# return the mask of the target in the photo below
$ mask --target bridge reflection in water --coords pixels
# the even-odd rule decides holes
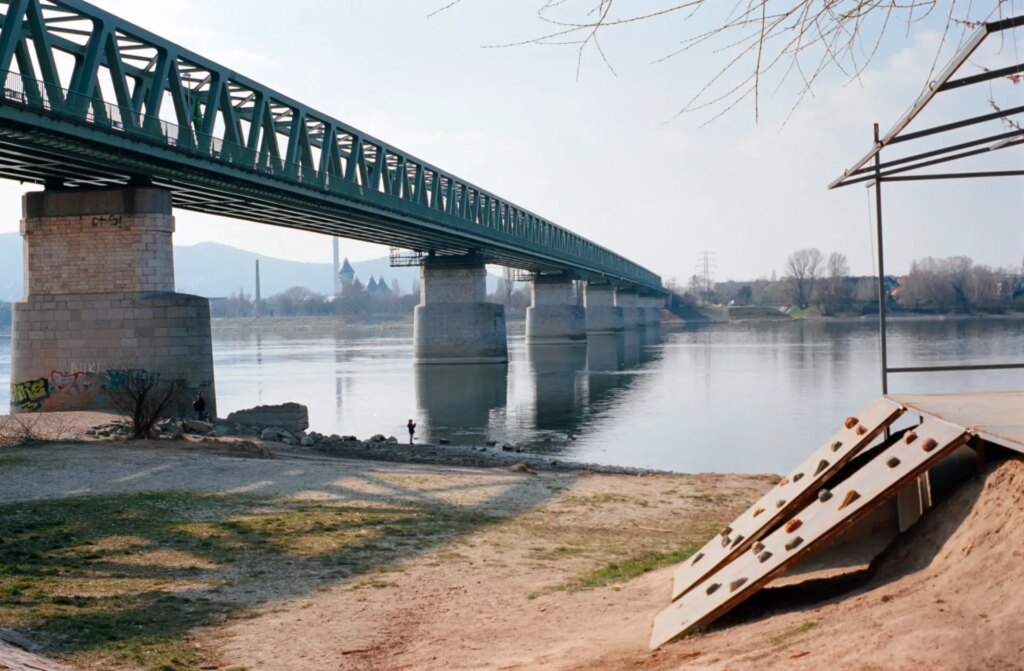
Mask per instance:
[[[415,366],[417,404],[421,427],[419,438],[427,443],[447,438],[454,444],[484,445],[487,441],[512,442],[528,451],[555,454],[563,452],[575,437],[583,434],[613,408],[618,398],[643,383],[643,369],[660,358],[660,329],[656,327],[613,334],[589,335],[586,344],[568,345],[525,345],[526,364],[516,379],[509,380],[509,366],[500,364]],[[509,384],[523,384],[523,371],[532,392],[511,394],[524,400],[519,407],[508,408]],[[533,439],[515,441],[511,436],[522,435],[521,428],[528,428]]]

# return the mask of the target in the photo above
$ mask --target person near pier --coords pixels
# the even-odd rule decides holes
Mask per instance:
[[[199,391],[192,405],[194,411],[195,411],[197,420],[202,420],[205,418],[206,404],[204,393]]]
[[[410,418],[407,423],[407,428],[409,435],[409,444],[412,445],[413,443],[416,428],[417,424]]]

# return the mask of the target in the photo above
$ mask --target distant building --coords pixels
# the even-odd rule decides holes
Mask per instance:
[[[340,294],[345,295],[354,289],[354,285],[359,282],[355,272],[346,256],[338,274],[339,278]],[[361,285],[358,290],[362,290]]]

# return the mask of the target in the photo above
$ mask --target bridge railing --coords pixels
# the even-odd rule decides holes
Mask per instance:
[[[416,178],[411,178],[400,158],[397,166],[385,163],[395,156],[384,146],[366,145],[377,153],[372,162],[377,164],[370,178],[365,164],[340,175],[234,142],[94,97],[89,97],[10,69],[0,72],[3,76],[2,102],[46,113],[64,120],[244,169],[266,177],[344,196],[364,196],[367,189],[383,196],[394,196],[414,206],[418,205],[556,251],[563,255],[578,257],[580,265],[633,281],[650,288],[660,288],[661,280],[657,275],[599,246],[547,221],[523,211],[441,172],[428,170],[431,176],[424,178],[424,166],[420,165]],[[354,154],[366,153],[361,146]],[[348,161],[363,160],[349,155]]]

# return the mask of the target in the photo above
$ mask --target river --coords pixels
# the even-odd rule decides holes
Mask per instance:
[[[367,437],[378,432],[404,439],[406,419],[415,418],[419,425],[418,440],[433,441],[445,438],[456,444],[482,444],[490,439],[568,460],[693,472],[779,472],[788,469],[833,432],[839,423],[879,395],[877,323],[869,321],[784,321],[715,325],[668,333],[648,331],[592,338],[587,347],[527,347],[522,337],[511,336],[509,366],[413,366],[410,327],[379,337],[351,337],[325,326],[322,330],[297,332],[214,329],[215,370],[220,414],[259,404],[299,401],[309,406],[311,430]],[[1024,318],[901,320],[891,322],[889,345],[891,366],[1012,362],[1024,360]],[[890,391],[919,393],[1024,388],[1024,370],[962,373],[936,373],[890,376]],[[10,337],[0,335],[0,409],[9,404]]]

